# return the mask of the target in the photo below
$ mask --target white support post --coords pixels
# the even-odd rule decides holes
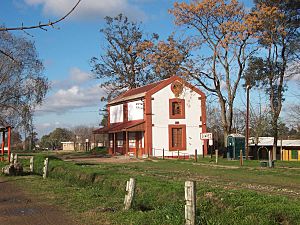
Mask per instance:
[[[43,176],[44,179],[47,178],[48,174],[48,166],[49,160],[47,157],[44,161]]]
[[[14,164],[18,163],[18,154],[15,154],[14,157]]]
[[[34,156],[30,157],[30,172],[33,173],[34,171],[34,157],[32,157]]]
[[[130,178],[130,179],[131,180],[127,181],[126,186],[126,190],[127,194],[125,195],[124,204],[125,205],[124,208],[125,210],[129,210],[130,209],[134,198],[135,186],[135,180],[134,178]]]
[[[185,184],[185,199],[186,203],[185,208],[185,225],[195,225],[196,223],[196,182],[194,181],[186,181]]]
[[[216,158],[216,164],[218,164],[218,150],[216,148],[215,152]]]
[[[13,163],[14,161],[14,153],[11,153],[10,156],[10,162],[8,163]]]

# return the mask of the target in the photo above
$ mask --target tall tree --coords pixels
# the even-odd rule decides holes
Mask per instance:
[[[242,4],[234,0],[230,2],[223,0],[194,0],[189,3],[175,3],[174,8],[169,11],[175,16],[175,24],[187,27],[189,31],[189,36],[192,28],[196,32],[193,38],[195,46],[198,46],[199,54],[203,51],[203,56],[198,57],[199,61],[194,63],[195,67],[189,74],[196,82],[217,97],[221,111],[221,118],[224,134],[224,142],[226,143],[228,134],[232,132],[232,126],[234,103],[238,87],[248,59],[256,50],[253,46],[253,40],[251,36],[254,32],[250,18],[250,16],[246,11]]]
[[[0,31],[0,49],[2,49],[6,52],[9,52],[13,59],[8,58],[4,55],[0,55],[0,109],[1,107],[0,116],[0,125],[4,126],[9,124],[16,126],[20,125],[22,127],[27,131],[29,131],[32,123],[32,112],[37,105],[42,103],[49,86],[47,78],[43,76],[43,64],[38,58],[34,44],[34,43],[22,37],[17,37],[6,31]]]
[[[252,57],[249,64],[246,75],[247,79],[255,82],[262,86],[269,97],[272,118],[271,122],[272,128],[272,136],[274,137],[273,150],[273,158],[276,159],[276,154],[278,135],[278,121],[282,108],[282,104],[284,100],[284,91],[286,90],[285,81],[288,76],[289,68],[299,68],[299,61],[300,39],[299,29],[300,23],[300,1],[280,0],[257,0],[255,7],[252,13],[255,25],[258,31],[257,36],[259,43],[262,48],[259,56]]]
[[[143,43],[148,40],[143,32],[139,23],[129,21],[127,17],[121,14],[116,17],[105,17],[106,26],[99,31],[103,34],[106,44],[104,48],[104,54],[101,55],[100,58],[94,57],[91,59],[92,71],[98,79],[102,79],[102,84],[100,85],[108,91],[108,100],[116,96],[127,89],[135,88],[148,83],[153,79],[150,70],[147,69],[147,65],[143,57],[141,57],[141,52],[144,50],[139,46]],[[159,37],[154,33],[149,40],[157,39]]]

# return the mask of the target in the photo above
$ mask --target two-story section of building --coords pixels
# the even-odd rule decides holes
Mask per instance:
[[[119,96],[108,103],[107,107],[108,113],[108,122],[107,126],[94,131],[94,134],[109,133],[109,152],[112,154],[131,154],[137,156],[141,156],[145,155],[152,156],[156,156],[175,157],[185,155],[185,156],[194,155],[196,150],[198,155],[207,154],[207,145],[204,140],[200,140],[200,134],[206,132],[206,96],[202,91],[177,76],[174,76],[167,79],[141,87],[129,90]]]

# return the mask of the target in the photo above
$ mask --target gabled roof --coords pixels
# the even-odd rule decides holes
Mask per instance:
[[[153,83],[140,87],[132,89],[129,90],[125,92],[109,102],[108,105],[112,105],[118,103],[126,101],[146,97],[144,96],[148,93],[152,94],[168,85],[172,83],[173,81],[178,80],[188,87],[200,94],[201,96],[205,97],[205,94],[197,88],[187,82],[181,78],[177,76],[172,76],[172,77]]]
[[[167,79],[157,82],[153,83],[140,87],[132,89],[129,90],[120,95],[109,102],[108,104],[112,104],[125,101],[128,100],[139,98],[141,98],[145,96],[146,92],[152,89],[158,85],[166,80],[168,80]]]

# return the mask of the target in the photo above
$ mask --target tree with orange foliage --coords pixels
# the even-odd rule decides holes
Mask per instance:
[[[190,71],[189,76],[193,78],[200,86],[204,87],[207,91],[212,93],[217,96],[221,111],[221,118],[224,134],[224,142],[227,143],[227,137],[232,131],[233,111],[234,103],[238,87],[248,59],[252,56],[257,49],[254,44],[252,36],[255,30],[249,14],[246,11],[242,4],[235,0],[228,2],[224,0],[195,0],[188,3],[175,3],[174,8],[169,11],[175,16],[175,21],[176,25],[186,27],[189,32],[189,36],[194,30],[194,46],[198,47],[198,52],[204,54],[199,57],[199,61],[194,62],[194,69]]]
[[[251,58],[249,65],[245,74],[246,82],[254,84],[264,89],[269,98],[272,119],[271,123],[272,129],[272,136],[274,137],[273,148],[273,159],[280,158],[280,150],[277,151],[278,129],[278,122],[284,99],[284,92],[287,88],[286,83],[287,78],[292,74],[300,72],[299,68],[300,38],[299,30],[300,26],[300,5],[299,1],[283,0],[255,0],[256,5],[252,13],[253,23],[257,31],[256,37],[259,41],[261,49],[260,54]]]

